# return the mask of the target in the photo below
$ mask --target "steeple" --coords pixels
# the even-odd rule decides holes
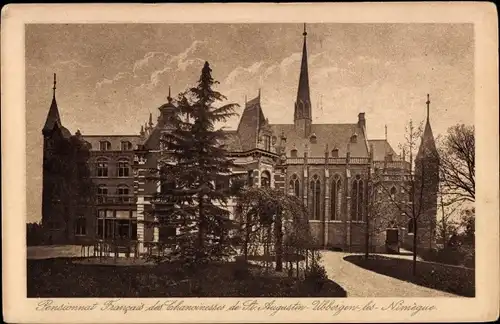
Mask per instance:
[[[308,74],[307,46],[307,42],[306,38],[307,36],[306,25],[304,22],[303,41],[302,58],[299,79],[297,94],[295,105],[294,116],[294,123],[296,127],[303,128],[304,132],[304,137],[309,136],[311,121],[312,119],[310,94]]]
[[[56,91],[56,75],[54,72],[53,91],[53,95],[51,104],[46,120],[45,124],[41,132],[45,135],[52,131],[53,130],[55,125],[56,125],[61,128],[61,121],[59,113],[55,95]]]
[[[422,135],[421,144],[418,151],[417,155],[417,159],[428,158],[438,158],[438,154],[432,130],[430,123],[430,97],[428,93],[427,96],[426,107],[427,111],[426,122],[424,130]]]

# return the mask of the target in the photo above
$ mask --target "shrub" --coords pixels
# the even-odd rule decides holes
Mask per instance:
[[[234,264],[233,275],[234,279],[239,281],[248,278],[250,274],[250,272],[248,268],[248,264],[243,260],[239,260]]]
[[[310,269],[306,274],[305,276],[305,280],[306,284],[311,285],[315,291],[320,291],[323,286],[328,280],[328,276],[326,271],[324,267],[318,263],[313,263]]]

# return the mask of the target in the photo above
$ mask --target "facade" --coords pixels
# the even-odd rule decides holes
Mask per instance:
[[[236,165],[233,174],[244,175],[249,181],[249,185],[274,187],[301,198],[310,211],[310,227],[318,243],[324,247],[355,251],[364,249],[366,231],[370,231],[370,250],[375,251],[385,251],[386,228],[390,226],[398,228],[401,245],[411,245],[413,232],[404,216],[389,203],[394,200],[410,202],[407,190],[410,163],[396,153],[386,140],[368,139],[366,130],[368,121],[364,113],[359,113],[356,121],[349,124],[312,124],[312,106],[310,96],[307,53],[307,31],[303,32],[303,49],[296,101],[294,107],[294,124],[270,124],[262,110],[260,93],[245,104],[237,130],[227,131],[225,145]],[[158,217],[166,203],[154,198],[156,192],[161,191],[161,186],[148,180],[148,170],[156,168],[163,153],[160,143],[161,134],[170,131],[169,118],[176,113],[176,107],[169,90],[168,102],[160,107],[158,120],[154,124],[151,116],[138,135],[117,136],[113,135],[82,136],[90,148],[90,167],[97,195],[96,209],[93,220],[95,231],[87,235],[103,239],[120,238],[138,241],[139,251],[146,251],[148,243],[167,241],[176,234],[175,224],[166,228],[158,226]],[[430,221],[418,229],[418,242],[432,242],[436,213],[436,193],[433,187],[424,189],[429,193],[423,209],[426,216]],[[376,219],[371,219],[369,192],[375,178],[390,190],[390,196],[380,193],[374,196],[381,204],[386,206]],[[435,147],[429,120],[427,120],[422,146]],[[419,152],[417,168],[425,168],[428,156]],[[437,175],[427,174],[429,183],[437,183]],[[367,219],[371,220],[367,229],[366,223]],[[235,208],[230,202],[228,208]]]

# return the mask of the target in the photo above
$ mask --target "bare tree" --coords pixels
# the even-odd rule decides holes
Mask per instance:
[[[390,203],[397,208],[398,212],[405,217],[409,226],[413,226],[413,274],[416,275],[418,236],[419,221],[423,212],[423,208],[427,199],[426,193],[430,188],[431,184],[427,179],[431,176],[430,169],[423,165],[424,161],[418,159],[417,153],[419,150],[419,143],[423,133],[422,123],[416,126],[411,119],[405,128],[405,141],[399,145],[400,149],[409,153],[409,162],[406,168],[401,173],[400,178],[402,185],[401,187],[403,194],[401,194],[409,200],[401,199],[401,195],[395,195],[391,192],[391,188],[388,184],[387,177],[383,172],[373,179],[374,184],[380,189],[379,192],[385,195]]]
[[[474,126],[470,126],[462,124],[458,124],[449,128],[446,135],[439,142],[440,168],[441,180],[443,187],[443,192],[447,197],[446,204],[458,202],[475,202],[475,143]]]

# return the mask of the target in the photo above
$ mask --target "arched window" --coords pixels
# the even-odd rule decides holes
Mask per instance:
[[[108,163],[107,159],[103,158],[99,158],[98,160],[97,158],[97,176],[100,177],[107,177],[108,175]]]
[[[319,220],[320,218],[320,211],[321,201],[320,197],[321,191],[319,176],[315,175],[310,183],[310,198],[311,196],[310,205],[310,210],[311,216],[310,214],[311,219],[315,220]]]
[[[298,177],[296,174],[293,174],[291,179],[290,181],[290,185],[289,190],[290,194],[300,197],[300,185]]]
[[[261,187],[270,187],[271,183],[271,177],[269,171],[262,171],[261,174]]]
[[[353,221],[362,221],[364,212],[364,186],[363,188],[364,183],[359,174],[355,178],[352,183],[351,206],[351,217]]]
[[[292,149],[290,152],[290,154],[292,158],[297,158],[298,153],[296,149]]]
[[[340,220],[341,194],[341,187],[342,181],[339,175],[337,174],[336,174],[333,179],[331,189],[331,220]]]
[[[104,203],[108,194],[108,188],[104,185],[99,185],[97,188],[97,198],[99,203]]]
[[[336,148],[332,150],[331,155],[332,157],[337,158],[338,158],[339,154],[339,152],[338,148]]]
[[[75,235],[86,235],[86,218],[82,217],[80,217],[76,219],[75,226]]]
[[[390,191],[390,195],[392,200],[396,199],[395,198],[396,193],[397,191],[395,187],[393,186]]]
[[[314,134],[313,133],[310,137],[310,143],[312,144],[316,144],[317,142],[317,136]]]
[[[118,176],[121,177],[128,177],[130,172],[129,162],[128,159],[120,159],[118,162]]]
[[[354,133],[351,137],[351,143],[357,143],[357,139],[358,137],[357,133]]]
[[[103,151],[107,151],[111,150],[111,143],[108,141],[100,141],[100,150]]]
[[[122,141],[121,144],[121,150],[124,151],[128,151],[132,150],[132,143],[128,141]]]

